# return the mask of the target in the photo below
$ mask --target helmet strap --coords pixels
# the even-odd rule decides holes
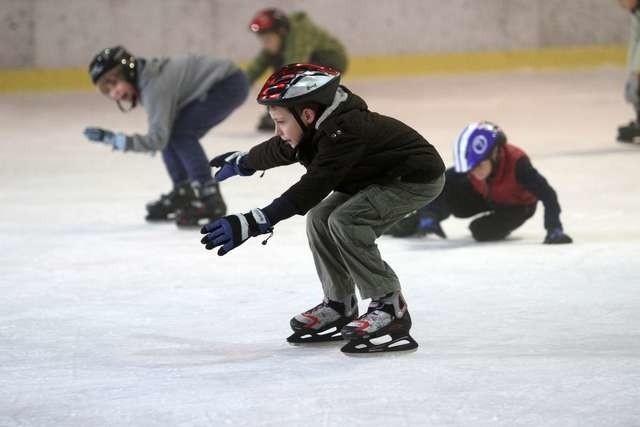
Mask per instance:
[[[130,103],[128,108],[124,107],[120,101],[119,100],[115,101],[120,111],[124,113],[128,112],[134,109],[137,105],[137,98],[136,96]]]
[[[300,143],[303,142],[311,138],[314,133],[314,125],[317,120],[317,116],[312,123],[308,124],[304,123],[302,119],[302,111],[297,109],[294,107],[288,107],[288,109],[294,117],[301,128],[303,132]]]
[[[309,126],[309,125],[305,124],[301,117],[302,113],[302,111],[298,110],[294,107],[288,107],[288,109],[294,117],[299,125],[303,131],[304,132],[306,132]]]

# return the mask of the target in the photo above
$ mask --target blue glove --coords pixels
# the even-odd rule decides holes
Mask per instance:
[[[94,142],[99,142],[107,144],[112,146],[114,150],[125,151],[128,147],[128,139],[126,135],[122,133],[115,133],[111,131],[100,128],[94,127],[87,127],[83,132],[87,139]]]
[[[565,244],[573,242],[570,236],[564,233],[562,227],[558,227],[548,230],[548,231],[543,244]]]
[[[215,177],[218,182],[222,181],[234,175],[247,176],[254,174],[255,170],[247,167],[242,164],[246,161],[245,157],[247,153],[236,151],[230,152],[214,157],[209,163],[211,167],[220,167],[221,169],[215,173]]]
[[[444,239],[448,238],[447,237],[438,220],[430,216],[424,216],[419,218],[417,226],[418,230],[418,234],[425,235],[434,234]]]
[[[206,235],[201,239],[201,243],[205,245],[206,249],[210,250],[216,247],[221,246],[217,253],[220,257],[245,242],[250,237],[254,237],[261,234],[272,233],[273,229],[268,219],[261,210],[256,208],[245,214],[238,214],[226,216],[218,219],[206,225],[201,229],[201,233]]]

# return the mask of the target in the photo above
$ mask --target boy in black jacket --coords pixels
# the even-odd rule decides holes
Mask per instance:
[[[222,168],[215,174],[219,182],[233,175],[250,175],[257,171],[299,162],[306,167],[306,173],[291,187],[267,206],[244,214],[226,216],[204,226],[202,243],[209,249],[220,246],[218,254],[223,255],[251,237],[272,232],[275,224],[296,214],[307,214],[307,235],[324,293],[323,303],[291,319],[293,333],[288,342],[300,343],[346,339],[350,340],[341,350],[347,353],[358,353],[415,349],[418,345],[409,334],[411,320],[401,293],[399,280],[391,268],[382,260],[375,241],[385,230],[405,215],[437,197],[444,184],[444,165],[436,149],[414,130],[395,119],[370,112],[363,100],[339,84],[340,73],[330,68],[308,64],[295,64],[281,68],[269,78],[258,95],[258,103],[269,106],[269,112],[275,123],[277,136],[254,147],[248,153],[232,152],[214,158],[210,165]],[[372,298],[367,313],[359,317],[355,292],[356,285],[363,299]],[[386,342],[375,344],[369,340],[385,336]]]

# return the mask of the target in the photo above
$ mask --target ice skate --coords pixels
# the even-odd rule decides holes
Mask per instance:
[[[210,222],[223,216],[226,214],[226,205],[219,191],[218,183],[211,181],[203,185],[198,183],[191,183],[194,190],[195,197],[191,199],[187,205],[176,212],[175,220],[178,227],[199,227],[203,221]]]
[[[619,127],[618,128],[617,140],[620,142],[629,143],[640,143],[640,125],[637,121],[632,121],[627,124]]]
[[[342,337],[349,342],[342,347],[341,351],[347,354],[365,354],[414,350],[418,347],[418,343],[408,334],[411,327],[411,319],[404,299],[398,290],[381,298],[372,300],[366,313],[342,328]]]
[[[439,222],[433,214],[425,214],[418,212],[413,212],[400,220],[390,227],[384,234],[402,238],[403,237],[423,237],[433,234],[443,239],[447,238],[446,234],[442,228]]]
[[[418,218],[416,213],[412,211],[412,213],[408,215],[401,219],[384,232],[384,234],[389,235],[400,238],[406,237],[410,237],[416,235],[418,227]]]
[[[426,214],[421,214],[423,215],[419,215],[417,227],[417,232],[419,236],[435,235],[443,239],[447,238],[446,234],[442,228],[439,220],[434,216]]]
[[[358,313],[357,301],[354,294],[346,298],[346,303],[332,301],[326,298],[322,303],[311,309],[292,318],[290,324],[294,333],[286,339],[290,344],[299,344],[338,341],[342,341],[341,328],[356,318]]]
[[[193,191],[189,183],[183,183],[175,186],[169,193],[161,195],[159,199],[148,203],[146,206],[147,214],[145,220],[151,222],[158,222],[174,220],[176,211],[187,206],[190,200],[194,198]]]

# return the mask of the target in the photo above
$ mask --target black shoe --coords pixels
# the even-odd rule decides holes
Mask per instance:
[[[617,140],[620,142],[632,143],[640,141],[640,125],[637,121],[632,121],[627,124],[619,127],[618,128]]]
[[[274,132],[275,130],[275,124],[274,122],[268,113],[261,116],[257,126],[257,130],[264,132]]]
[[[209,222],[226,215],[227,210],[226,205],[220,193],[218,183],[211,181],[205,184],[191,183],[194,190],[195,197],[184,207],[177,210],[175,219],[177,227],[199,227],[204,219]]]
[[[148,203],[146,206],[147,214],[145,219],[150,222],[155,222],[166,221],[175,219],[175,214],[178,209],[186,207],[188,204],[194,197],[193,189],[189,183],[183,183],[175,186],[169,193],[161,195],[159,199]]]
[[[415,211],[401,219],[384,232],[383,234],[388,235],[399,238],[415,236],[418,232],[418,217]]]

